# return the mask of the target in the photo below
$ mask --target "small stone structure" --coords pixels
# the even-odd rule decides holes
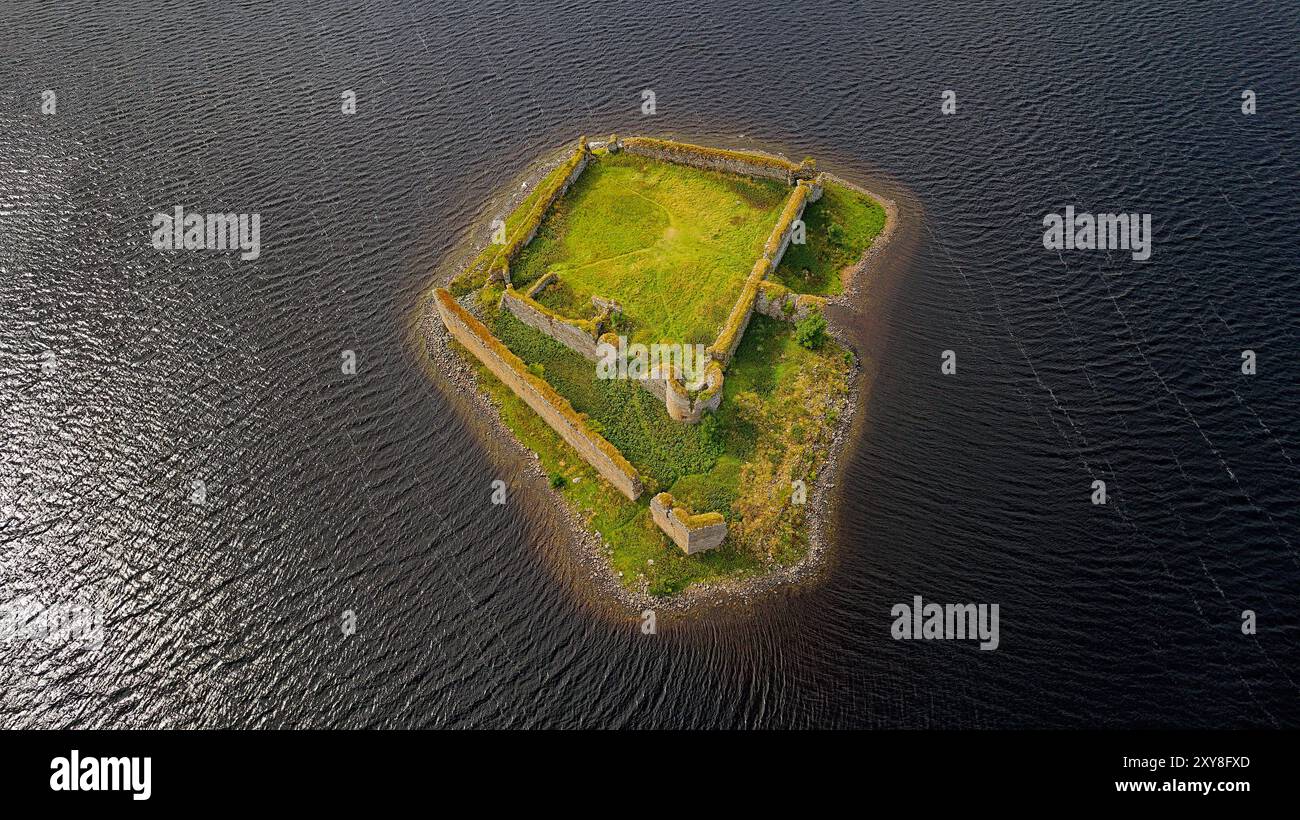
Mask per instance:
[[[800,321],[808,316],[823,311],[827,301],[825,298],[809,294],[797,294],[782,285],[773,282],[763,281],[759,286],[757,298],[754,307],[754,311],[775,319],[790,322]]]
[[[662,382],[666,389],[664,398],[668,415],[675,420],[687,423],[698,423],[704,412],[715,412],[720,404],[723,393],[722,389],[724,378],[722,368],[718,362],[710,360],[706,366],[704,376],[705,386],[693,397],[680,380],[680,373],[673,372],[666,375]]]
[[[693,515],[680,506],[676,506],[672,494],[661,492],[652,498],[650,505],[652,520],[688,555],[715,548],[721,545],[727,534],[727,526],[722,516],[715,512]]]

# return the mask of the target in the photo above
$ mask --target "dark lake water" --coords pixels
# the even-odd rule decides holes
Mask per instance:
[[[1300,726],[1300,382],[1297,367],[1300,14],[1295,5],[1152,2],[1098,6],[995,3],[487,3],[457,10],[440,3],[154,3],[130,13],[107,4],[14,4],[0,29],[0,601],[95,601],[104,618],[100,647],[18,640],[0,643],[0,726],[755,727]],[[490,456],[431,382],[410,332],[421,296],[480,208],[536,158],[581,135],[615,132],[764,146],[899,193],[907,227],[892,260],[905,268],[880,326],[862,327],[880,369],[836,507],[835,560],[820,587],[781,594],[739,615],[660,619],[657,636],[589,595],[541,485]],[[261,258],[156,251],[149,245],[151,215],[174,208],[261,214]],[[914,597],[1000,604],[1000,647],[890,639],[891,607]],[[1065,208],[1151,214],[1155,247],[1146,264],[1121,252],[1044,250],[1041,219]],[[511,481],[511,504],[491,506],[490,482]],[[940,375],[942,350],[957,351],[958,375]],[[1109,504],[1090,504],[1093,480],[1107,481]],[[957,114],[940,115],[942,90],[956,90]],[[342,90],[357,92],[357,114],[340,114]],[[356,351],[358,375],[341,373],[341,351]],[[641,90],[656,92],[656,115],[641,115]],[[1257,352],[1257,375],[1240,373],[1244,349]],[[1245,88],[1257,92],[1257,114],[1240,111]],[[1242,634],[1242,611],[1256,612],[1257,634]],[[56,114],[41,115],[44,90],[56,91]]]

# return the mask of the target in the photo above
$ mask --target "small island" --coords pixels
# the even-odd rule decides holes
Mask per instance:
[[[514,438],[536,455],[553,488],[598,540],[611,575],[629,592],[664,599],[698,585],[727,587],[796,565],[810,554],[809,500],[846,420],[856,358],[828,326],[825,305],[842,294],[893,221],[892,203],[818,169],[811,158],[798,163],[763,153],[716,149],[652,138],[611,136],[599,141],[583,139],[509,211],[482,232],[488,244],[433,295],[432,305],[458,353]]]

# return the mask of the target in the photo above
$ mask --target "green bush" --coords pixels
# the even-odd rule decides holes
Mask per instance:
[[[563,474],[557,472],[550,475],[550,487],[558,489],[567,485],[567,480]]]
[[[826,226],[826,233],[829,240],[835,245],[843,248],[847,242],[847,235],[843,226],[837,222],[829,222]]]
[[[809,350],[820,350],[825,343],[827,336],[827,321],[820,312],[810,314],[796,324],[795,332],[796,340],[801,346]]]
[[[721,443],[719,432],[719,422],[716,416],[713,412],[706,412],[702,417],[699,426],[701,439],[707,447],[715,447]]]

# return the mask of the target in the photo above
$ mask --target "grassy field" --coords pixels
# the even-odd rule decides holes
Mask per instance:
[[[565,479],[560,490],[611,547],[610,560],[626,585],[635,586],[643,580],[654,595],[670,595],[695,582],[741,577],[801,558],[807,547],[801,508],[790,506],[791,478],[813,481],[847,389],[848,356],[832,344],[815,353],[797,345],[791,325],[755,315],[728,373],[721,409],[697,426],[672,422],[660,401],[631,381],[596,380],[591,363],[503,311],[492,317],[493,334],[540,373],[602,432],[642,474],[648,489],[639,502],[631,502],[610,487],[524,403],[481,366],[478,379],[502,411],[502,417],[521,442],[538,454],[547,473]],[[718,511],[727,517],[732,533],[721,549],[686,557],[651,521],[647,502],[658,489],[667,489],[691,511]]]
[[[837,184],[830,183],[825,186],[822,198],[806,207],[804,217],[807,241],[804,245],[791,244],[777,269],[769,278],[797,292],[828,296],[838,295],[843,291],[842,270],[856,262],[884,227],[886,216],[883,207],[869,197]]]
[[[710,344],[732,307],[790,191],[779,181],[735,177],[620,154],[597,156],[543,224],[540,232],[511,267],[514,286],[521,287],[553,269],[560,275],[564,289],[548,288],[541,301],[557,309],[583,311],[575,315],[587,316],[592,294],[618,300],[624,308],[622,332],[640,342],[671,341]]]

